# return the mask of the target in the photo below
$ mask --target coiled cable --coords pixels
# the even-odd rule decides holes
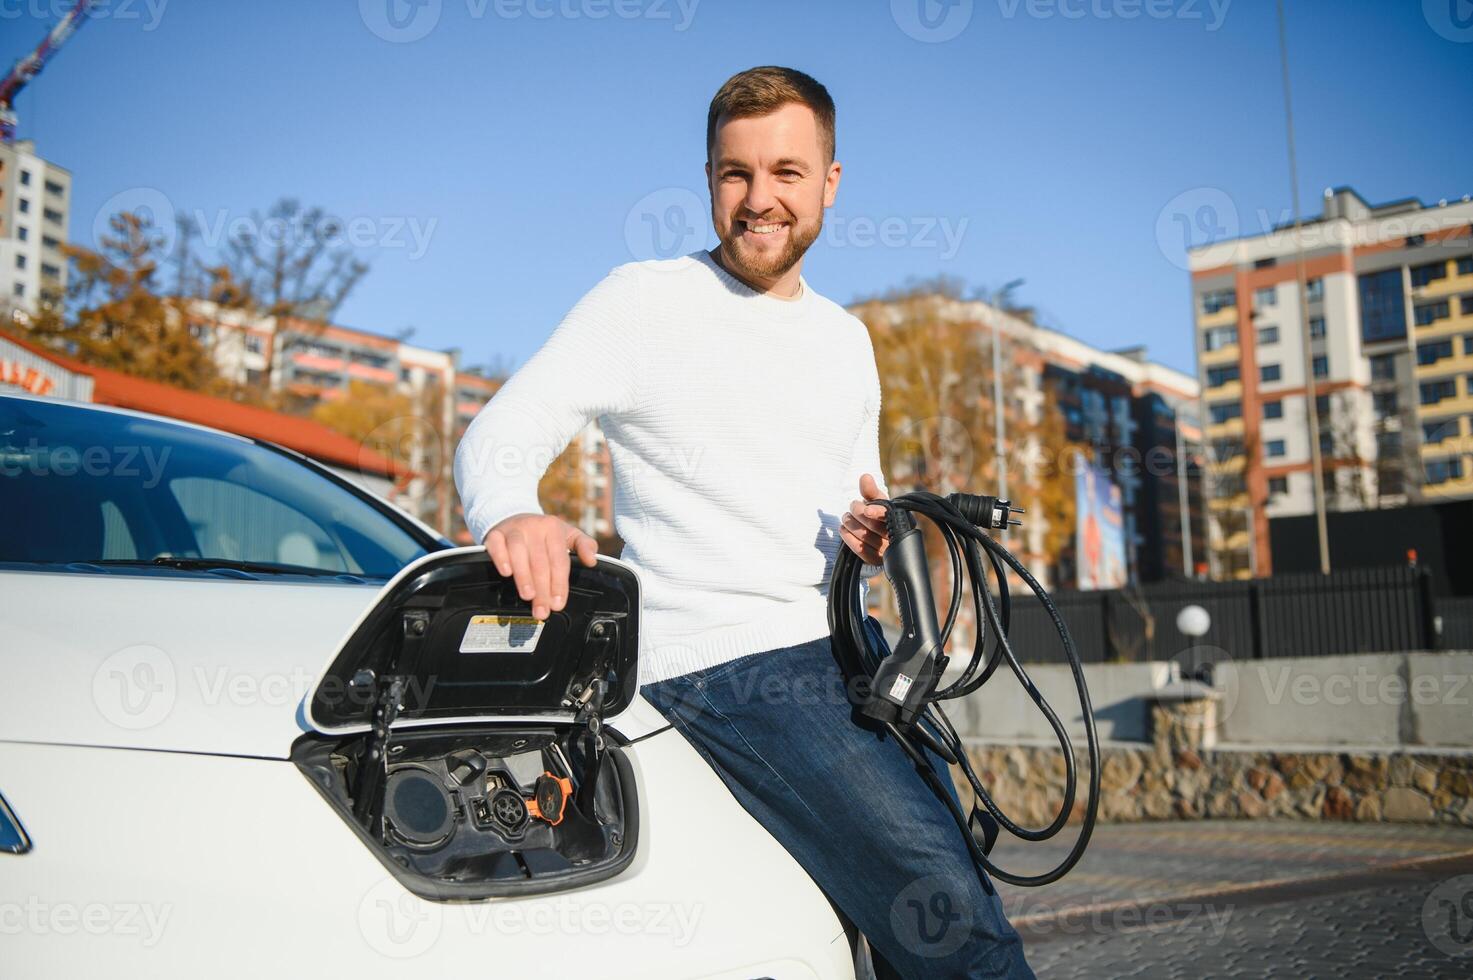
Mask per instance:
[[[1076,864],[1084,852],[1096,821],[1100,784],[1100,754],[1092,710],[1082,668],[1074,643],[1055,604],[1023,563],[986,531],[1009,524],[1010,503],[989,496],[955,493],[945,498],[924,490],[869,503],[926,517],[937,527],[946,545],[953,581],[948,611],[940,632],[940,650],[946,649],[962,597],[961,571],[965,563],[975,609],[976,639],[970,660],[959,677],[929,693],[915,725],[880,722],[910,758],[955,818],[977,866],[1000,880],[1019,886],[1039,886],[1058,880]],[[1064,797],[1059,813],[1047,827],[1026,828],[1005,814],[978,779],[956,731],[939,702],[972,694],[990,679],[1004,659],[1056,735],[1065,762]],[[1085,727],[1089,773],[1088,793],[1079,836],[1067,856],[1054,869],[1038,875],[1019,875],[1000,868],[988,858],[998,825],[1024,841],[1041,841],[1054,837],[1067,823],[1076,799],[1077,777],[1073,746],[1067,731],[1018,660],[1008,638],[1012,609],[1007,573],[1009,569],[1035,594],[1055,627],[1076,686]],[[842,547],[830,581],[828,617],[834,651],[846,676],[851,702],[858,705],[873,694],[870,683],[881,661],[864,628],[866,613],[860,605],[859,581],[862,561],[850,548]],[[917,743],[962,771],[975,795],[971,815],[964,814]],[[940,678],[948,657],[940,657],[935,675]],[[985,840],[979,845],[972,825],[976,823]],[[998,593],[995,598],[988,582],[989,568]],[[992,650],[985,656],[990,637]]]

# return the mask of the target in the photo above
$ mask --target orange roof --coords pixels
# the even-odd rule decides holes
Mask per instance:
[[[6,331],[4,338],[74,373],[93,377],[93,403],[141,411],[212,427],[246,437],[271,441],[320,461],[387,478],[410,476],[412,472],[392,459],[331,428],[311,420],[203,394],[76,361]]]

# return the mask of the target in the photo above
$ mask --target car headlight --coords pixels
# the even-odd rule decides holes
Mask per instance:
[[[23,854],[31,849],[31,841],[21,824],[3,797],[0,795],[0,853]]]

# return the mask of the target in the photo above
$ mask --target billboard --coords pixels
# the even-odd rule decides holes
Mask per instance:
[[[1076,546],[1077,588],[1081,590],[1111,589],[1124,586],[1127,582],[1127,573],[1121,495],[1120,489],[1105,469],[1098,467],[1076,454],[1075,465],[1076,499]]]

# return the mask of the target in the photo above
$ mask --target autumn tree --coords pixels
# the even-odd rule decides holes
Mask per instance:
[[[891,293],[852,308],[869,328],[883,388],[881,428],[882,460],[894,491],[914,486],[945,494],[954,490],[981,492],[998,486],[996,434],[997,411],[1005,412],[1006,462],[1011,498],[1048,522],[1044,552],[1054,556],[1073,527],[1073,477],[1068,462],[1074,448],[1055,399],[1044,394],[1036,411],[1025,411],[1012,393],[1032,386],[1015,341],[1002,337],[1003,406],[996,405],[992,346],[999,338],[991,325],[976,320],[954,297],[962,291],[955,282],[942,281],[933,292],[925,283],[908,293]]]
[[[364,446],[408,467],[414,464],[414,447],[418,440],[415,430],[418,425],[413,398],[391,388],[355,380],[350,382],[345,396],[319,402],[311,411],[312,419],[357,441]]]
[[[979,337],[976,325],[946,314],[947,296],[918,287],[918,291],[860,304],[852,310],[868,326],[882,385],[880,432],[881,461],[893,492],[905,487],[922,488],[942,494],[975,487],[993,454],[995,416],[992,396],[990,348]]]
[[[1073,545],[1077,512],[1077,493],[1073,468],[1078,454],[1088,459],[1093,457],[1088,447],[1068,438],[1066,419],[1057,407],[1057,398],[1051,386],[1046,392],[1043,408],[1035,428],[1035,458],[1025,470],[1028,489],[1029,515],[1043,526],[1041,548],[1051,565],[1056,565],[1059,556]]]
[[[557,515],[575,526],[582,527],[589,486],[585,472],[589,456],[583,445],[583,433],[579,432],[570,442],[560,455],[552,462],[544,473],[538,487],[538,497],[546,513]]]
[[[29,318],[28,334],[34,340],[87,363],[194,390],[208,390],[220,380],[214,362],[194,330],[178,298],[161,293],[158,278],[163,240],[147,216],[126,212],[112,216],[96,251],[73,245],[63,246],[71,265],[64,304],[44,303],[36,315]]]
[[[344,237],[343,223],[318,207],[303,207],[297,199],[281,198],[264,212],[252,209],[249,218],[230,226],[212,252],[200,245],[203,230],[195,217],[179,216],[175,265],[180,291],[199,296],[209,286],[221,304],[247,309],[263,316],[292,316],[316,322],[328,322],[369,269]]]

